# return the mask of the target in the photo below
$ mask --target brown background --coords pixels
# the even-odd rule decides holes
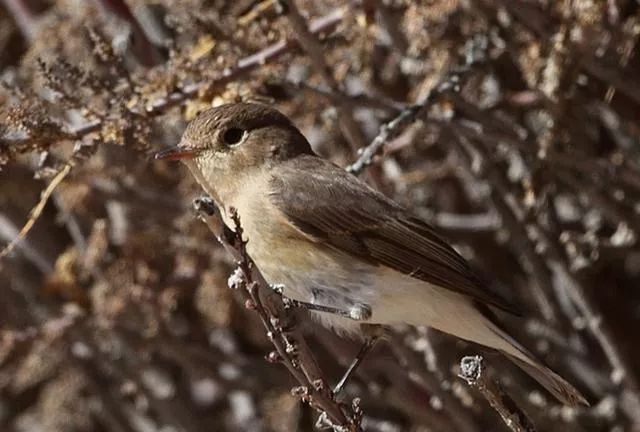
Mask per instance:
[[[272,348],[255,313],[243,307],[244,293],[226,288],[234,264],[190,208],[200,191],[182,165],[152,161],[152,153],[177,142],[187,121],[201,108],[227,101],[254,100],[271,103],[292,117],[318,152],[345,167],[357,159],[356,150],[371,143],[383,125],[459,71],[460,87],[428,100],[417,121],[402,125],[384,144],[385,151],[362,177],[440,228],[460,252],[528,309],[525,318],[506,322],[526,345],[588,396],[591,409],[565,409],[499,356],[430,330],[399,328],[391,344],[378,346],[347,390],[345,401],[361,397],[364,429],[374,431],[502,431],[508,429],[479,393],[455,375],[462,355],[484,354],[491,374],[530,416],[540,431],[640,431],[639,387],[640,253],[636,241],[640,228],[640,61],[636,44],[640,31],[640,10],[636,1],[455,0],[338,2],[297,0],[290,5],[271,1],[3,0],[0,4],[0,152],[0,244],[3,248],[22,228],[47,185],[56,180],[30,233],[0,263],[0,431],[310,431],[318,413],[289,393],[296,384],[284,367],[263,360]],[[359,347],[356,342],[341,339],[310,322],[303,313],[299,318],[329,383],[335,383]],[[310,21],[327,30],[314,36],[304,30]]]

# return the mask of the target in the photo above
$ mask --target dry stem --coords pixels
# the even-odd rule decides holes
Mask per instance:
[[[56,175],[49,184],[43,191],[40,199],[36,206],[31,210],[29,218],[21,230],[16,238],[15,238],[0,251],[0,260],[10,254],[19,242],[25,238],[33,227],[43,211],[46,204],[56,188],[64,179],[69,173],[71,169],[71,164],[66,164]]]
[[[485,371],[483,356],[466,356],[461,359],[460,364],[460,377],[466,381],[470,386],[477,388],[489,403],[498,413],[508,427],[515,432],[535,432],[536,430],[528,416],[517,405],[502,389],[498,382],[488,377]]]

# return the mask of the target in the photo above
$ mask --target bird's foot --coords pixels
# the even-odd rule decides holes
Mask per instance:
[[[350,318],[356,321],[366,321],[371,318],[372,314],[371,306],[364,304],[359,303],[350,307],[348,313]]]
[[[284,291],[285,285],[283,284],[269,284],[269,287],[277,294],[281,296],[284,296]]]
[[[203,213],[209,216],[214,215],[217,208],[215,202],[210,197],[206,196],[202,196],[197,198],[192,201],[193,208],[199,213]]]

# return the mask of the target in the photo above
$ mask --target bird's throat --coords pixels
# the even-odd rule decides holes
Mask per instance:
[[[202,188],[215,202],[218,208],[226,220],[226,212],[224,204],[221,200],[219,195],[216,190],[212,185],[211,181],[202,171],[195,160],[183,160],[183,161],[197,182]]]

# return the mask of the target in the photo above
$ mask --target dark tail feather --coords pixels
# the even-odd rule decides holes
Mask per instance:
[[[539,363],[533,359],[529,362],[521,359],[505,352],[505,355],[520,368],[534,379],[561,402],[569,406],[578,406],[580,405],[589,406],[588,402],[578,390],[557,374],[548,368]]]

